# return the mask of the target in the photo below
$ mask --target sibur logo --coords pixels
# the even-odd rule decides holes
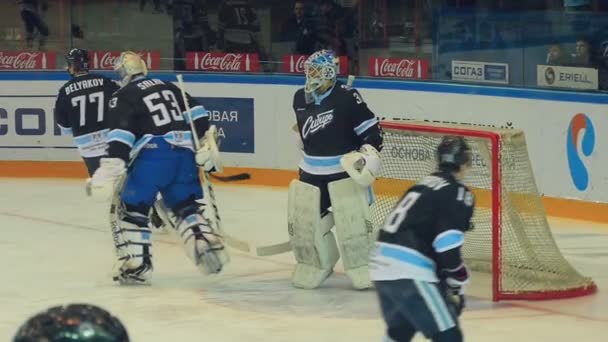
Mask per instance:
[[[572,119],[569,126],[567,134],[567,156],[571,177],[576,188],[580,191],[586,190],[589,184],[589,173],[581,157],[581,152],[585,157],[589,157],[593,152],[595,145],[595,132],[593,124],[589,117],[582,113],[577,113]],[[582,139],[578,138],[582,133]]]

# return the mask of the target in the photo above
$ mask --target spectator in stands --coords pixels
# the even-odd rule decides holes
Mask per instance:
[[[209,51],[211,45],[215,44],[215,33],[210,27],[208,18],[207,0],[175,0],[171,2],[170,13],[173,18],[174,48],[174,70],[185,70],[185,54],[189,51]]]
[[[567,11],[589,11],[592,9],[591,4],[591,0],[564,0],[564,9]]]
[[[564,53],[562,46],[558,43],[553,43],[555,44],[551,45],[548,51],[545,63],[548,65],[560,66],[561,65],[567,65],[568,63],[566,55]]]
[[[572,56],[571,65],[578,67],[584,67],[591,68],[596,67],[596,62],[593,57],[591,53],[591,45],[588,39],[584,38],[581,38],[576,41],[575,52]]]
[[[600,62],[598,70],[599,85],[599,89],[608,91],[608,57],[604,57]]]
[[[39,49],[43,50],[48,36],[49,36],[49,30],[48,26],[42,17],[42,14],[48,10],[48,2],[45,0],[19,0],[21,11],[21,17],[25,26],[27,47],[31,49],[36,32],[40,35],[39,40]]]
[[[153,0],[154,6],[154,11],[153,13],[157,14],[162,13],[161,2],[161,0]],[[144,11],[146,4],[149,1],[147,0],[140,0],[140,11]]]
[[[317,36],[317,49],[326,49],[333,50],[337,56],[344,55],[346,54],[346,45],[343,35],[344,29],[343,10],[332,0],[321,0],[320,7],[320,12],[317,18],[316,32]]]
[[[260,31],[260,25],[256,13],[249,0],[222,0],[219,5],[218,14],[219,23],[218,28],[220,48],[225,52],[244,53],[248,52],[253,53],[259,53],[260,48],[258,34]]]
[[[295,42],[293,53],[298,54],[309,55],[316,51],[315,46],[316,39],[313,25],[306,15],[304,0],[299,0],[294,2],[294,12],[288,19],[283,26],[282,31],[283,39],[286,40]]]
[[[599,76],[599,88],[602,90],[608,90],[608,39],[600,44],[597,58],[598,62]]]

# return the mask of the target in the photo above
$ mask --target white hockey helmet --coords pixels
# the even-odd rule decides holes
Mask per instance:
[[[114,70],[118,72],[120,77],[122,80],[122,84],[123,86],[130,82],[133,76],[138,75],[147,75],[148,71],[146,63],[142,59],[137,53],[130,51],[126,51],[121,53],[114,65]]]
[[[333,87],[336,82],[338,71],[338,58],[336,58],[334,52],[330,50],[320,50],[309,56],[304,65],[306,79],[305,88],[305,92],[312,95],[321,95],[332,87]]]

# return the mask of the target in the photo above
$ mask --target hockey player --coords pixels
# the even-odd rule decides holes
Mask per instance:
[[[152,248],[147,213],[160,191],[164,202],[178,218],[175,229],[183,241],[186,254],[204,274],[218,273],[228,261],[228,256],[224,248],[221,237],[211,228],[199,211],[199,204],[195,201],[203,197],[197,164],[209,171],[219,165],[219,154],[216,143],[217,131],[214,126],[209,127],[208,114],[202,106],[194,106],[189,113],[184,113],[186,107],[179,89],[171,83],[146,77],[147,69],[140,56],[132,52],[122,52],[114,68],[120,75],[123,86],[109,102],[109,150],[107,155],[101,159],[101,165],[92,178],[90,186],[94,195],[108,197],[117,185],[124,208],[117,213],[120,229],[113,231],[119,262],[115,268],[115,279],[122,283],[148,283],[152,272]],[[190,113],[198,134],[202,136],[199,150],[195,151],[188,120]],[[194,100],[187,95],[189,103],[194,104]],[[124,187],[120,186],[124,177]]]
[[[337,244],[331,229],[336,226],[345,271],[356,289],[364,289],[372,286],[368,270],[368,254],[375,241],[368,218],[368,212],[372,193],[370,188],[380,167],[379,151],[382,147],[382,133],[377,119],[367,106],[359,93],[336,79],[338,70],[337,59],[332,51],[322,50],[310,56],[305,63],[306,84],[294,94],[293,105],[297,123],[298,138],[304,156],[299,165],[299,180],[293,180],[289,187],[288,216],[290,243],[297,262],[292,278],[294,286],[302,288],[317,288],[330,275],[340,256]]]
[[[72,77],[65,85],[60,88],[55,105],[55,119],[64,134],[72,134],[81,156],[84,161],[90,177],[99,166],[99,161],[105,153],[107,147],[106,140],[109,131],[107,127],[107,103],[115,91],[119,89],[119,85],[107,77],[89,72],[89,56],[87,50],[81,49],[72,49],[66,54],[67,69]]]
[[[107,103],[112,96],[120,87],[116,82],[105,76],[89,72],[89,55],[87,50],[75,48],[70,50],[66,56],[67,69],[72,77],[59,91],[55,106],[55,119],[63,134],[72,134],[88,172],[90,178],[99,166],[101,157],[105,154],[108,146],[107,141],[108,131]],[[162,202],[158,201],[151,212],[152,227],[161,232],[166,224],[157,212],[163,210]],[[165,213],[165,222],[172,223]]]
[[[371,257],[370,272],[376,288],[387,329],[387,341],[410,341],[418,330],[434,342],[461,342],[463,338],[458,322],[458,317],[464,307],[463,287],[469,281],[469,274],[461,255],[461,248],[464,242],[464,233],[472,227],[470,222],[474,207],[474,197],[467,187],[461,183],[465,173],[471,166],[470,148],[462,137],[447,136],[443,138],[437,149],[438,171],[424,178],[409,189],[386,219]]]

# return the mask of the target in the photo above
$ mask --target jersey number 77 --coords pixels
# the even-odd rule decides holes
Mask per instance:
[[[100,91],[101,92],[95,92],[87,95],[83,95],[72,98],[71,101],[73,107],[79,107],[79,113],[80,111],[79,120],[79,127],[85,126],[86,122],[86,115],[88,104],[92,104],[97,103],[97,122],[102,122],[104,114],[104,103],[105,105],[104,97],[104,93]],[[88,102],[86,101],[88,96]]]

